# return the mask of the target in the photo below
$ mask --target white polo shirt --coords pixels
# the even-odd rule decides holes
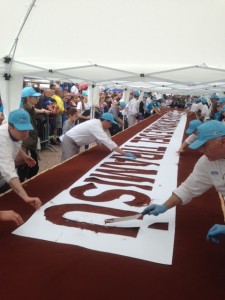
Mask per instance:
[[[6,123],[0,126],[0,172],[6,182],[10,182],[12,178],[18,177],[15,166],[15,160],[18,153],[21,148],[22,141],[13,141],[10,136],[8,129],[8,124]]]
[[[113,149],[117,147],[117,144],[111,140],[109,132],[103,129],[101,120],[97,119],[92,119],[75,126],[64,134],[66,135],[72,139],[77,145],[81,147],[82,146],[96,142],[96,143],[105,145],[108,148],[112,151]]]
[[[183,204],[185,204],[192,200],[193,197],[196,197],[201,195],[208,190],[213,186],[214,186],[216,190],[224,196],[225,196],[225,159],[221,159],[213,161],[209,161],[207,157],[204,154],[198,161],[195,166],[193,171],[185,181],[175,190],[172,192],[175,194],[181,199]]]

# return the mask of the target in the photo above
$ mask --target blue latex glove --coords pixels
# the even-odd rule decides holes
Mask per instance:
[[[124,156],[134,159],[136,159],[136,157],[133,153],[127,152],[125,152]]]
[[[225,225],[223,225],[215,224],[208,232],[207,237],[207,241],[211,241],[218,244],[220,242],[219,237],[224,236],[225,236]]]
[[[165,204],[162,205],[152,204],[147,207],[146,207],[142,213],[144,215],[148,214],[151,215],[158,216],[158,215],[163,213],[167,211],[168,208],[167,208]]]

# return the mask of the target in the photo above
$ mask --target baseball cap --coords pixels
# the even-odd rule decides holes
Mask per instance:
[[[101,117],[100,118],[100,119],[109,121],[110,122],[114,124],[118,124],[117,123],[114,119],[112,114],[110,113],[103,113]]]
[[[88,94],[88,90],[83,90],[82,93],[83,96],[87,96]]]
[[[213,93],[210,97],[210,99],[219,99],[219,96],[215,93]]]
[[[207,103],[208,102],[206,98],[203,96],[201,98],[200,96],[200,101],[203,103]]]
[[[137,91],[135,91],[133,95],[135,96],[133,97],[139,97],[140,93]]]
[[[30,117],[28,113],[24,110],[22,109],[18,109],[11,112],[10,113],[8,119],[8,123],[9,123],[13,124],[16,129],[20,131],[33,130],[33,127],[31,123],[30,122]]]
[[[218,103],[219,104],[223,103],[224,101],[225,103],[225,97],[220,97]]]
[[[189,148],[192,149],[196,149],[204,145],[207,141],[218,138],[218,137],[225,136],[225,125],[221,122],[216,120],[212,120],[204,123],[197,127],[197,137],[196,141],[195,141],[189,145]]]
[[[126,103],[123,101],[121,101],[117,104],[119,105],[123,108],[127,107],[126,106]]]
[[[32,87],[26,87],[22,89],[22,94],[21,96],[22,98],[31,96],[33,97],[37,97],[41,96],[41,94],[36,92],[34,88]]]
[[[197,127],[201,124],[203,123],[199,120],[192,120],[189,124],[189,126],[187,130],[186,131],[187,134],[192,134],[197,128]]]

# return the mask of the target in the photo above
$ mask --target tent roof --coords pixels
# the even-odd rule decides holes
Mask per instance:
[[[134,87],[164,91],[178,92],[187,94],[191,92],[202,94],[209,92],[220,92],[224,90],[225,84],[225,41],[223,37],[223,31],[225,27],[225,0],[217,0],[128,0],[86,0],[82,1],[74,0],[59,1],[39,0],[28,1],[0,0],[0,17],[2,26],[0,28],[1,45],[0,52],[0,72],[2,77],[5,73],[15,76],[21,74],[26,76],[74,81],[80,80],[101,85],[106,82],[127,87]],[[12,65],[3,63],[6,55],[14,58]]]

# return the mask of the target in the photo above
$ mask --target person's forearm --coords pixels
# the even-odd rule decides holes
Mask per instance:
[[[181,204],[182,202],[181,200],[177,195],[173,193],[168,200],[164,203],[168,209],[172,208],[173,207]]]
[[[25,151],[21,148],[18,153],[18,154],[20,157],[21,158],[25,160],[28,156]]]
[[[122,127],[124,124],[124,123],[122,119],[118,117],[116,118],[115,119],[117,123],[119,123]]]
[[[28,196],[21,183],[20,182],[18,177],[14,177],[16,178],[11,179],[9,183],[9,184],[14,192],[20,196],[21,198],[25,200]]]

